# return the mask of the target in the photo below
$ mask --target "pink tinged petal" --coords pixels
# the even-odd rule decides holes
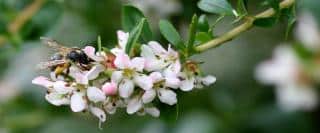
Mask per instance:
[[[176,93],[174,91],[167,89],[159,89],[158,92],[158,96],[161,102],[165,103],[169,105],[173,105],[177,103]]]
[[[148,90],[152,89],[153,85],[153,82],[151,78],[145,75],[136,75],[134,78],[135,83],[141,88],[145,90]]]
[[[162,56],[166,54],[167,52],[158,42],[154,41],[150,41],[148,44],[156,55]]]
[[[155,59],[156,58],[152,50],[149,46],[145,45],[142,45],[141,48],[141,56],[147,59]]]
[[[158,109],[155,107],[150,107],[148,108],[144,108],[144,111],[148,114],[154,117],[159,117],[160,116],[160,112],[159,109]]]
[[[96,65],[90,69],[91,70],[86,73],[86,77],[88,80],[92,80],[98,77],[100,73],[104,71],[105,70],[104,66],[100,65]]]
[[[201,79],[202,83],[207,86],[208,86],[216,82],[216,77],[209,75]]]
[[[153,101],[156,96],[156,91],[152,89],[151,90],[145,91],[143,95],[142,94],[142,99],[143,103],[149,103]]]
[[[86,55],[90,58],[96,61],[102,61],[105,59],[101,56],[97,56],[95,53],[95,48],[91,46],[86,46],[83,50]]]
[[[68,98],[64,97],[64,96],[63,94],[55,93],[48,93],[50,94],[46,94],[45,99],[50,103],[56,106],[66,105],[70,104],[70,100]]]
[[[90,110],[91,113],[95,116],[99,118],[100,122],[105,122],[106,120],[106,116],[105,112],[101,109],[96,107],[90,106],[89,110]]]
[[[120,69],[122,69],[129,68],[130,64],[130,59],[128,55],[123,52],[122,52],[118,54],[117,54],[115,59],[114,62],[115,66]]]
[[[130,68],[132,68],[137,71],[141,72],[143,70],[145,63],[145,59],[140,57],[136,57],[132,59],[130,64]]]
[[[105,94],[98,88],[94,87],[88,87],[87,92],[87,96],[89,100],[96,103],[99,102],[104,101],[106,98]]]
[[[47,78],[43,76],[38,76],[40,77],[37,77],[32,80],[32,84],[34,84],[42,86],[47,88],[53,85],[53,82],[51,81]]]
[[[180,89],[184,91],[191,91],[194,87],[195,79],[193,78],[189,78],[191,79],[188,79],[181,81],[181,84]]]
[[[86,102],[85,97],[83,93],[74,93],[71,97],[71,104],[70,102],[71,110],[74,112],[80,112],[86,109],[87,107],[87,100]]]
[[[114,81],[115,83],[119,83],[122,79],[123,78],[122,71],[115,71],[112,73],[111,80]]]
[[[165,86],[176,89],[180,87],[181,83],[180,79],[176,78],[166,78],[165,82]]]
[[[128,101],[127,109],[126,110],[128,114],[132,114],[140,110],[141,109],[143,104],[140,98],[139,97],[135,97],[131,99]]]
[[[133,81],[126,79],[125,79],[120,83],[119,88],[119,95],[124,98],[126,98],[130,97],[134,90],[134,85]]]
[[[112,81],[113,82],[108,82],[103,85],[102,88],[103,92],[107,95],[110,96],[118,94],[117,93],[117,84],[116,83]]]
[[[117,31],[118,42],[119,46],[123,49],[125,49],[129,36],[129,33],[124,32],[120,30]]]
[[[148,76],[151,78],[154,84],[155,83],[156,83],[164,79],[162,76],[163,75],[159,72],[153,72]]]

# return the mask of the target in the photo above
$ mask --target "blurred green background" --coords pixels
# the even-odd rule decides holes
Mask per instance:
[[[121,5],[129,3],[137,5],[151,21],[155,34],[155,39],[167,44],[159,34],[157,27],[159,19],[170,19],[185,37],[188,23],[194,13],[201,14],[196,4],[198,0],[60,0],[0,0],[0,40],[4,38],[0,45],[0,133],[82,133],[109,132],[168,133],[246,133],[250,132],[259,133],[304,133],[319,132],[320,114],[319,109],[309,112],[284,112],[277,106],[273,86],[265,86],[258,83],[254,78],[254,70],[257,64],[270,57],[275,46],[285,42],[285,22],[281,22],[271,28],[254,28],[232,41],[220,47],[192,57],[205,62],[202,66],[205,73],[217,76],[217,83],[207,88],[187,93],[182,92],[178,94],[178,110],[174,107],[162,105],[160,118],[132,116],[127,115],[123,110],[111,116],[107,116],[107,122],[102,125],[104,129],[100,130],[98,120],[91,115],[74,113],[67,107],[56,107],[47,103],[44,98],[45,89],[31,84],[31,79],[37,75],[46,73],[35,69],[36,64],[47,59],[53,51],[39,43],[39,36],[46,36],[60,41],[69,46],[96,45],[96,36],[101,35],[104,47],[112,47],[116,42],[116,30],[121,29]],[[9,34],[6,27],[27,7],[36,1],[40,2],[39,10],[24,24],[18,32]],[[320,21],[320,0],[296,0],[299,2],[297,7],[298,13],[303,10],[310,10]],[[225,18],[217,27],[214,32],[218,35],[233,27],[232,18]],[[253,14],[265,9],[259,1],[249,1],[249,12]],[[214,15],[209,15],[211,21],[218,17]],[[294,40],[294,36],[290,35],[289,40]],[[230,0],[234,5],[237,0]]]

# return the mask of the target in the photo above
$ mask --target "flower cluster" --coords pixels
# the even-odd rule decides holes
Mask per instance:
[[[176,91],[180,90],[185,91],[190,91],[196,88],[201,88],[204,86],[208,86],[216,81],[216,78],[212,76],[202,76],[197,63],[193,61],[181,61],[178,52],[173,49],[169,45],[167,50],[156,41],[151,41],[146,44],[141,45],[139,49],[139,53],[133,56],[129,55],[125,52],[126,45],[130,34],[122,31],[118,31],[118,46],[108,51],[96,51],[94,47],[87,46],[82,50],[91,61],[83,69],[80,63],[71,62],[63,72],[58,74],[56,71],[52,71],[49,78],[41,76],[35,78],[31,83],[47,88],[46,100],[52,104],[57,106],[66,105],[70,105],[72,111],[75,112],[89,111],[98,118],[102,122],[106,121],[106,113],[110,114],[114,114],[118,108],[126,108],[127,114],[137,114],[141,115],[148,114],[157,118],[161,112],[154,106],[155,101],[174,106],[177,102],[177,96]]]
[[[275,49],[273,58],[260,64],[257,68],[256,76],[259,81],[266,84],[272,84],[276,86],[276,94],[280,107],[287,111],[304,110],[312,110],[317,106],[318,102],[318,97],[316,88],[319,83],[320,75],[320,61],[319,63],[320,57],[320,39],[319,41],[320,34],[318,27],[313,17],[309,13],[304,13],[300,18],[296,32],[297,37],[303,45],[298,44],[294,45],[280,45]]]

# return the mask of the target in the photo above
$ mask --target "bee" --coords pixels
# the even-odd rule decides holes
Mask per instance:
[[[38,68],[41,69],[46,69],[48,68],[52,70],[57,76],[61,74],[66,70],[68,74],[68,68],[72,65],[70,64],[75,64],[79,66],[79,68],[86,70],[88,69],[88,66],[92,60],[86,55],[84,51],[83,51],[79,48],[75,47],[71,48],[63,46],[62,44],[52,39],[44,37],[41,37],[40,40],[45,44],[57,51],[57,53],[56,53],[52,56],[51,57],[49,61],[38,64]]]

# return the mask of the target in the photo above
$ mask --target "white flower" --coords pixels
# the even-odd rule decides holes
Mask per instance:
[[[74,66],[74,65],[69,68],[69,75],[73,78],[74,78],[76,82],[80,84],[87,85],[90,80],[92,80],[96,79],[99,75],[99,74],[105,70],[104,66],[100,64],[98,64],[94,65],[89,71],[83,71],[78,68],[79,67]]]
[[[313,85],[311,85],[299,80],[302,78],[298,77],[303,73],[299,60],[296,56],[292,48],[285,46],[280,46],[275,49],[273,59],[262,63],[257,67],[256,73],[256,77],[261,83],[268,84],[272,84],[276,86],[276,93],[278,101],[280,107],[287,111],[302,110],[310,110],[314,108],[317,104],[317,100],[318,100],[315,88],[309,87]]]
[[[291,84],[296,82],[300,66],[299,67],[299,62],[292,48],[291,48],[287,46],[283,45],[278,47],[277,47],[274,52],[273,59],[262,63],[257,67],[256,72],[256,78],[261,82],[267,84],[280,84],[278,85],[287,84]]]
[[[297,19],[299,19],[297,28],[295,33],[296,33],[297,38],[302,41],[303,45],[307,47],[310,50],[315,52],[320,50],[320,33],[318,29],[319,28],[315,19],[310,13],[306,12],[305,12]]]
[[[157,95],[160,101],[169,105],[173,105],[176,104],[177,100],[176,95],[174,91],[170,90],[168,85],[177,86],[179,86],[180,81],[178,80],[176,83],[177,85],[167,83],[167,80],[170,80],[170,78],[163,77],[160,72],[154,72],[150,74],[150,76],[152,80],[155,85],[152,89],[148,90],[146,90],[142,96],[142,102],[145,103],[151,103]]]
[[[159,117],[160,113],[160,112],[157,108],[153,107],[149,107],[144,105],[143,101],[143,97],[142,97],[138,95],[137,96],[133,96],[135,97],[129,99],[128,101],[127,108],[127,112],[128,114],[132,114],[136,113],[140,115],[145,115],[143,114],[147,113],[154,117]]]
[[[106,101],[105,101],[103,105],[104,105],[104,107],[105,111],[109,113],[110,114],[114,114],[116,112],[117,108],[122,107],[120,108],[126,107],[125,103],[122,99],[110,97],[108,97]]]
[[[112,80],[116,82],[119,86],[119,95],[124,98],[128,98],[133,92],[134,88],[134,84],[145,90],[148,90],[152,88],[153,84],[152,85],[152,80],[147,76],[141,73],[144,67],[144,59],[140,57],[136,57],[131,60],[130,59],[128,55],[122,52],[117,54],[114,63],[117,68],[121,70],[122,71],[117,71],[113,72],[112,76]]]
[[[51,81],[47,78],[43,76],[38,76],[40,77],[37,77],[32,80],[32,84],[34,84],[42,86],[46,88],[52,87],[53,86],[53,82]]]

